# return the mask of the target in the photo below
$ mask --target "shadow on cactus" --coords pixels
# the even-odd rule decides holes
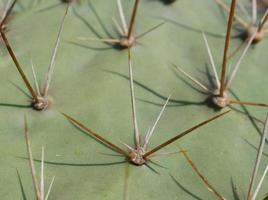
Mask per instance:
[[[206,100],[204,101],[197,102],[184,100],[169,98],[169,103],[165,106],[168,107],[177,107],[182,106],[199,105],[206,105]],[[150,93],[159,98],[166,101],[166,99],[169,97],[162,94],[150,87],[138,81],[133,79],[133,81],[134,85],[138,86],[143,89],[147,92]],[[123,74],[113,71],[105,70],[105,72],[118,76],[129,81],[129,77]],[[139,98],[136,98],[139,100],[143,102],[144,102],[158,106],[163,106],[163,104],[154,102],[147,100]]]
[[[61,0],[62,3],[80,3],[80,0]]]
[[[57,4],[53,4],[47,7],[40,9],[39,12],[50,10],[50,9],[55,8],[63,4],[67,4],[72,5],[81,4],[81,1],[79,0],[57,0],[59,1],[55,3]],[[43,0],[38,0],[41,1]]]
[[[169,5],[170,4],[174,3],[176,0],[159,0],[163,2],[163,4]]]
[[[159,1],[163,3],[165,5],[170,5],[176,2],[177,1],[179,0],[148,0],[151,1]]]
[[[64,22],[68,12],[69,5],[68,5],[63,18],[61,22],[54,49],[53,50],[45,80],[45,83],[42,91],[40,91],[41,89],[39,86],[34,67],[32,60],[31,61],[31,66],[35,84],[33,87],[32,85],[22,69],[22,68],[10,44],[3,29],[0,26],[0,30],[2,38],[7,49],[24,83],[31,95],[31,105],[35,110],[40,111],[44,110],[48,108],[52,102],[50,98],[48,93],[53,74],[54,70],[54,66],[57,53],[60,42],[60,36],[62,32],[64,24]],[[10,10],[13,8],[12,6]]]

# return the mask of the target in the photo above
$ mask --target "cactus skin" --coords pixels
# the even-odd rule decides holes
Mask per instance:
[[[31,131],[32,150],[35,158],[40,158],[39,149],[42,144],[46,146],[46,173],[48,177],[57,176],[50,199],[77,200],[91,199],[102,200],[124,199],[124,180],[126,165],[123,158],[101,154],[110,152],[110,150],[76,129],[61,116],[60,111],[69,113],[113,141],[133,142],[130,107],[129,84],[126,78],[128,72],[126,51],[119,51],[101,43],[90,42],[77,45],[69,41],[81,35],[96,36],[78,16],[82,17],[101,34],[105,33],[86,2],[81,2],[81,5],[73,4],[73,9],[67,17],[60,50],[55,65],[55,72],[51,87],[52,105],[50,109],[41,113],[24,106],[28,104],[26,96],[13,86],[12,82],[26,90],[9,56],[2,46],[0,68],[0,111],[1,115],[0,126],[0,198],[6,200],[21,199],[21,194],[15,168],[19,169],[24,185],[32,185],[27,161],[18,157],[26,157],[25,146],[22,136],[23,124],[23,114],[27,114]],[[171,106],[167,108],[152,140],[152,147],[199,122],[217,113],[204,104],[197,104],[205,100],[205,96],[197,92],[183,82],[184,78],[180,76],[170,67],[170,63],[175,63],[186,68],[189,73],[206,81],[207,75],[204,69],[208,61],[201,33],[167,21],[166,24],[140,40],[141,45],[137,45],[132,48],[136,97],[142,100],[163,104],[167,96],[172,93]],[[241,197],[246,194],[249,180],[256,155],[256,151],[248,142],[256,147],[261,137],[247,115],[236,111],[224,118],[198,130],[198,134],[190,135],[161,152],[173,152],[178,150],[176,144],[187,150],[199,168],[226,199],[230,200],[235,199],[232,189],[231,179]],[[13,47],[26,73],[31,74],[29,53],[35,63],[38,79],[42,80],[46,71],[54,42],[58,26],[66,6],[65,4],[52,8],[48,8],[55,4],[54,0],[43,1],[35,7],[28,8],[30,0],[22,2],[24,9],[18,6],[15,9],[16,13],[10,22],[8,36]],[[202,199],[214,199],[214,196],[206,191],[180,153],[165,157],[156,157],[155,161],[166,168],[151,165],[161,174],[157,174],[145,166],[141,167],[129,165],[128,190],[129,199],[182,199],[187,200],[196,199],[194,195]],[[144,0],[141,4],[137,20],[136,30],[143,30],[166,18],[191,27],[220,35],[226,31],[226,21],[217,5],[212,1],[178,0],[168,7],[157,1]],[[268,102],[267,84],[268,80],[265,76],[268,72],[267,63],[267,55],[268,39],[263,41],[250,50],[233,85],[233,91],[242,99],[249,99],[258,102]],[[144,134],[159,112],[160,106],[137,100],[137,111],[140,127]],[[91,0],[95,8],[109,32],[113,33],[111,15],[117,16],[116,0]],[[221,62],[224,38],[207,35],[218,67]],[[263,108],[247,107],[250,114],[259,119],[264,119],[267,111]],[[259,200],[267,193],[268,181],[266,180],[260,192]],[[234,49],[242,43],[239,39],[232,39],[230,47]],[[31,187],[24,187],[28,197],[35,196]],[[263,157],[259,177],[267,162],[267,157]],[[134,1],[125,1],[125,7],[130,8]],[[260,130],[263,125],[260,121],[254,121]],[[234,108],[244,112],[240,105]],[[179,101],[186,101],[186,105],[181,105]],[[37,162],[37,169],[41,165]],[[150,16],[157,16],[162,19],[156,18]]]

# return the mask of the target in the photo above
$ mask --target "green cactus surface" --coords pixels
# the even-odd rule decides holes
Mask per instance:
[[[221,195],[230,200],[244,199],[247,193],[267,110],[263,107],[231,105],[232,112],[198,129],[177,141],[162,149],[157,153],[166,153],[177,152],[174,154],[152,157],[153,162],[148,162],[148,166],[136,166],[71,124],[61,113],[68,114],[110,141],[127,150],[123,143],[134,145],[134,139],[129,86],[128,51],[98,41],[80,41],[77,37],[105,38],[117,35],[112,18],[119,18],[116,0],[87,0],[71,3],[65,22],[49,92],[51,103],[48,109],[39,112],[31,108],[27,89],[17,71],[13,62],[1,40],[0,74],[0,200],[24,200],[16,170],[18,169],[27,200],[34,199],[34,192],[23,133],[24,129],[24,116],[27,116],[33,155],[38,173],[41,165],[41,146],[45,147],[45,166],[46,190],[52,177],[56,176],[50,195],[50,200],[127,200],[160,200],[164,199],[173,200],[211,200],[216,198],[192,170],[180,152],[180,148],[186,150],[200,170]],[[207,95],[197,91],[195,85],[179,72],[173,65],[179,66],[201,81],[208,84],[211,76],[208,57],[202,35],[202,31],[206,33],[219,73],[221,66],[228,15],[222,11],[214,0],[179,0],[166,4],[159,0],[142,0],[139,6],[134,32],[140,34],[161,22],[165,23],[139,39],[131,49],[138,123],[142,137],[152,125],[169,95],[172,95],[148,147],[152,148],[207,119],[228,110],[228,107],[221,110],[215,109],[206,102]],[[31,58],[33,61],[38,80],[43,87],[47,69],[62,18],[66,9],[67,4],[57,0],[25,1],[18,0],[8,22],[7,37],[26,75],[32,83]],[[242,63],[231,89],[233,99],[256,102],[268,103],[268,64],[267,60],[268,40],[264,40],[251,47]],[[128,20],[131,16],[134,0],[123,0],[123,6]],[[244,42],[238,37],[232,37],[230,42],[230,53]],[[268,162],[267,155],[263,155],[257,178],[260,178]],[[257,199],[263,199],[267,194],[268,182],[266,178]],[[228,61],[228,67],[236,62],[241,54],[241,50]],[[250,2],[245,0],[242,2],[250,12]],[[232,36],[240,34],[239,30],[232,29]],[[243,15],[241,9],[237,6],[236,15]]]

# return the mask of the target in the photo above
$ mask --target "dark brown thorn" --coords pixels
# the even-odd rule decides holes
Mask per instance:
[[[226,70],[227,64],[228,52],[230,41],[232,26],[235,11],[236,1],[237,0],[232,0],[231,7],[229,15],[227,30],[227,32],[225,42],[224,53],[222,67],[220,83],[220,97],[223,97],[224,95],[224,91],[226,86],[225,81],[226,83]]]
[[[196,129],[200,128],[201,126],[205,125],[214,120],[230,112],[232,110],[229,110],[225,112],[215,116],[195,126],[183,132],[167,141],[163,143],[151,150],[144,154],[144,157],[145,159],[149,157],[148,156],[163,148],[168,145],[183,137],[184,136],[193,131]]]
[[[15,55],[15,54],[12,49],[4,32],[3,31],[1,25],[0,27],[0,31],[2,38],[9,53],[15,65],[21,76],[21,77],[23,80],[27,88],[31,94],[32,98],[36,101],[38,101],[37,95],[36,94],[30,83],[27,78],[20,65]]]
[[[234,19],[245,29],[246,29],[251,25],[249,24],[243,20],[243,19],[238,16],[234,14]],[[230,12],[230,10],[228,6],[224,3],[223,2],[222,0],[215,0],[222,9],[228,13]]]
[[[131,37],[134,26],[135,21],[137,14],[138,7],[140,0],[135,0],[134,8],[133,9],[131,18],[129,26],[127,38],[130,39],[130,37]]]
[[[180,148],[181,152],[187,161],[188,163],[196,174],[199,176],[210,192],[212,192],[217,198],[221,200],[225,200],[225,198],[218,192],[217,191],[208,181],[206,177],[199,171],[197,167],[194,163],[190,157],[187,153],[187,152]]]
[[[238,101],[234,100],[230,100],[230,104],[237,104],[244,105],[257,106],[264,107],[268,107],[268,104],[261,103],[251,102]]]
[[[84,125],[73,118],[64,113],[62,113],[71,123],[80,128],[83,130],[85,130],[87,134],[95,138],[106,145],[117,151],[117,152],[122,154],[128,158],[130,158],[130,154],[116,145],[110,142],[101,136],[85,126]]]
[[[1,26],[2,28],[5,23],[7,19],[14,7],[17,1],[18,0],[14,0],[12,4],[7,11],[3,19],[0,24],[0,28]]]

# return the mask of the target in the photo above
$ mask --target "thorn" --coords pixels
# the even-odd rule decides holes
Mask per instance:
[[[112,18],[112,19],[119,34],[120,35],[124,35],[124,32],[119,24],[115,18]]]
[[[150,28],[146,31],[142,33],[137,36],[136,35],[136,39],[142,38],[143,37],[149,33],[155,30],[165,24],[165,22],[162,22]]]
[[[18,0],[14,0],[10,7],[9,8],[6,12],[0,24],[1,29],[2,28],[6,21],[8,17],[12,11],[17,1]]]
[[[255,200],[260,189],[264,180],[264,179],[268,172],[268,165],[267,165],[263,174],[259,182],[253,195],[252,200]],[[266,200],[267,196],[266,198],[263,200]]]
[[[201,127],[218,118],[230,112],[232,110],[229,110],[225,112],[215,116],[203,122],[198,124],[187,130],[174,137],[159,145],[153,149],[144,154],[144,158],[146,158],[150,155],[161,149],[170,144],[183,137],[189,133],[190,133],[195,130]]]
[[[120,153],[127,157],[127,158],[131,158],[130,157],[129,153],[122,149],[116,145],[110,142],[98,134],[94,132],[90,129],[88,128],[78,121],[64,113],[60,113],[63,115],[73,124],[79,128],[85,131],[86,131],[86,133],[92,137],[96,138],[98,140],[109,147],[110,147],[119,153]]]
[[[173,64],[176,69],[177,69],[187,77],[191,80],[197,85],[204,90],[209,93],[212,93],[212,91],[211,91],[205,86],[200,82],[194,78],[186,72],[181,68],[178,66]]]
[[[257,20],[257,0],[252,0],[252,24],[255,24]]]
[[[148,134],[147,134],[145,138],[145,142],[143,146],[144,149],[147,149],[147,146],[150,140],[151,136],[152,136],[157,125],[167,105],[170,99],[171,95],[170,94],[166,101],[159,114],[157,117],[157,118],[152,128],[152,130],[151,128]]]
[[[125,169],[124,184],[124,200],[128,200],[129,198],[128,192],[129,184],[129,163],[126,163]]]
[[[137,14],[138,6],[140,2],[140,0],[135,0],[134,8],[133,9],[131,18],[129,27],[128,32],[127,38],[130,39],[131,36],[133,31],[135,21]]]
[[[213,71],[216,81],[216,85],[218,90],[220,87],[220,83],[216,68],[216,67],[212,54],[210,47],[208,43],[207,37],[206,36],[204,32],[202,32],[202,35],[205,42],[206,47],[209,57],[211,66],[212,66]]]
[[[22,195],[22,199],[25,200],[27,200],[23,185],[20,174],[17,168],[16,169],[17,174],[20,187]]]
[[[55,177],[54,175],[49,186],[48,191],[46,195],[45,200],[48,200],[48,198],[50,194],[52,188],[55,178]]]
[[[247,23],[241,18],[236,15],[234,15],[235,20],[245,29],[247,29],[249,26],[249,24]],[[230,12],[230,10],[227,5],[220,0],[215,0],[222,9],[228,12]]]
[[[249,40],[248,41],[248,42],[243,52],[242,53],[242,54],[236,64],[233,70],[232,74],[231,74],[226,82],[225,90],[226,88],[227,90],[230,86],[235,77],[238,70],[240,66],[242,61],[251,45],[258,31],[256,30]],[[268,12],[267,13],[268,15]]]
[[[238,101],[234,100],[230,100],[230,104],[237,104],[244,105],[257,106],[264,107],[268,107],[268,104],[260,103],[250,102]]]
[[[41,178],[40,183],[40,195],[42,199],[40,200],[44,200],[44,195],[45,197],[44,193],[45,189],[44,182],[44,148],[42,145],[42,150],[41,165],[41,171],[40,180]]]
[[[60,26],[56,41],[55,46],[53,50],[51,59],[49,65],[48,70],[46,75],[46,79],[43,94],[43,96],[46,97],[48,96],[48,91],[52,77],[54,69],[54,65],[58,49],[60,41],[60,36],[62,32],[66,16],[67,16],[69,7],[69,4],[67,4],[67,7],[62,20]]]
[[[262,20],[261,21],[261,22],[258,28],[258,32],[259,32],[263,29],[266,24],[268,20],[268,9],[267,9]]]
[[[223,60],[221,73],[220,86],[220,97],[224,97],[224,93],[226,85],[225,86],[226,78],[226,74],[227,62],[228,52],[230,41],[232,26],[235,11],[236,1],[237,0],[232,0],[231,5],[231,7],[229,15],[227,30],[227,34],[226,35],[224,51]]]
[[[24,134],[27,148],[29,163],[31,171],[32,178],[35,192],[36,198],[37,199],[41,199],[41,195],[37,181],[37,178],[34,164],[31,148],[31,144],[30,144],[28,128],[27,123],[27,119],[25,115],[24,120]]]
[[[164,153],[160,153],[154,154],[148,157],[149,158],[156,157],[167,156],[176,154],[183,153],[180,151],[176,151],[174,152]]]
[[[208,181],[206,177],[199,171],[197,167],[189,156],[186,151],[183,151],[180,147],[180,150],[183,155],[187,161],[188,163],[196,174],[200,177],[203,183],[205,184],[209,191],[213,193],[217,198],[221,200],[225,200],[225,198],[218,192],[217,191]]]
[[[38,82],[37,79],[37,78],[34,67],[33,61],[31,58],[31,67],[34,80],[35,84],[35,86],[37,93],[38,96],[42,96],[41,95]]]
[[[31,94],[32,98],[36,101],[38,101],[38,100],[37,96],[30,83],[22,69],[15,55],[15,54],[12,49],[4,32],[1,26],[0,27],[0,31],[2,38],[9,53],[17,69],[27,88]]]
[[[103,38],[95,38],[83,37],[79,37],[76,39],[83,41],[93,41],[102,42],[106,42],[111,44],[115,44],[120,43],[120,40],[119,39],[115,39],[111,38],[112,39],[106,38],[101,39]]]
[[[120,141],[120,143],[121,143],[128,148],[129,151],[134,151],[134,148],[133,148],[127,144],[123,142]]]
[[[132,66],[131,57],[131,53],[129,47],[128,49],[128,58],[129,70],[130,88],[131,97],[132,113],[132,117],[134,128],[135,139],[135,143],[137,148],[140,147],[140,136],[138,126],[136,110],[136,105],[134,89],[133,76]]]
[[[119,14],[123,29],[122,33],[124,33],[121,35],[126,34],[127,34],[128,30],[125,16],[122,6],[122,4],[121,0],[117,0],[117,5]]]
[[[235,56],[237,52],[239,52],[242,47],[247,43],[247,41],[243,41],[232,53],[228,56],[228,59],[230,59],[234,56]]]
[[[262,134],[261,140],[260,141],[258,150],[257,155],[255,162],[253,171],[252,175],[250,179],[249,188],[247,196],[247,199],[252,199],[252,191],[255,184],[255,182],[256,176],[258,172],[261,159],[262,154],[264,149],[266,137],[267,137],[268,129],[268,113],[265,122],[264,128]]]

